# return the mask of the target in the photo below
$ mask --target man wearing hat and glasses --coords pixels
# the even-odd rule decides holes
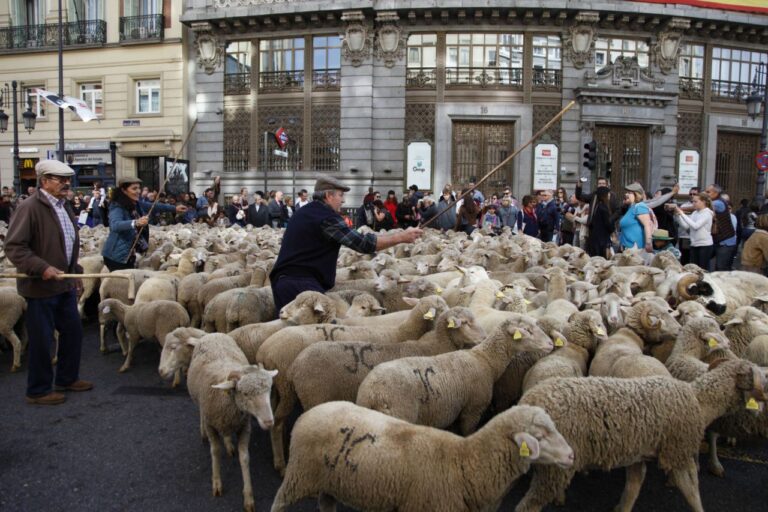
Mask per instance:
[[[362,234],[349,228],[339,214],[341,207],[344,203],[344,194],[351,189],[332,177],[322,177],[316,181],[312,202],[297,210],[285,231],[277,261],[270,275],[270,279],[277,313],[301,292],[310,290],[324,293],[334,287],[338,254],[342,244],[358,252],[370,254],[403,243],[412,243],[423,234],[421,229],[411,228],[401,232],[389,234]]]
[[[66,273],[82,273],[82,267],[78,265],[79,241],[75,216],[66,200],[74,170],[64,163],[53,160],[42,160],[35,167],[39,184],[37,191],[19,205],[11,220],[5,243],[6,254],[18,271],[34,277],[17,281],[18,292],[27,300],[26,322],[29,339],[29,363],[26,399],[29,404],[54,405],[64,402],[66,397],[61,391],[86,391],[92,389],[92,383],[79,379],[79,373],[82,339],[82,329],[77,307],[77,294],[82,288],[80,280],[64,279],[59,276]],[[51,361],[54,344],[54,330],[59,331],[57,361],[55,372]]]

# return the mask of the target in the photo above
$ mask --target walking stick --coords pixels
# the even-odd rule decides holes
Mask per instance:
[[[57,278],[64,279],[68,278],[85,279],[108,278],[128,279],[128,298],[131,300],[135,298],[135,276],[132,274],[122,274],[108,273],[104,274],[98,273],[93,273],[89,274],[58,274]],[[39,279],[43,276],[31,276],[26,274],[16,273],[0,273],[0,278],[23,279]]]
[[[523,150],[542,135],[570,109],[577,103],[572,101],[564,108],[524,144],[489,172],[471,188],[451,202],[447,204],[443,210],[427,221],[419,225],[419,229],[426,227],[454,206],[457,202],[473,192],[479,186],[498,170],[509,162]]]
[[[146,214],[148,218],[151,214],[160,197],[159,191],[164,190],[165,186],[176,169],[178,165],[178,158],[185,148],[198,121],[197,117],[188,130],[182,145],[177,151],[174,157],[174,163],[170,172],[166,173],[165,179],[159,188],[158,193],[149,210]],[[128,259],[129,259],[134,252],[137,244],[141,236],[141,234],[145,226],[139,226],[137,234],[130,249]]]

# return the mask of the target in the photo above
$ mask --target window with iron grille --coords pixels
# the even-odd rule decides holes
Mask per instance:
[[[447,34],[446,39],[446,81],[448,85],[478,85],[485,86],[489,84],[501,86],[522,86],[523,50],[523,34],[504,34],[466,33],[464,34]]]
[[[251,60],[251,43],[248,41],[235,41],[229,43],[226,49],[225,70],[224,80],[225,82],[225,94],[250,94]]]
[[[313,88],[339,89],[340,85],[341,53],[341,37],[335,35],[330,36],[315,36],[313,39]]]
[[[649,48],[647,42],[641,40],[612,38],[610,39],[597,39],[595,45],[595,69],[598,70],[610,63],[611,65],[620,56],[637,58],[640,68],[647,68],[649,65]]]
[[[758,66],[762,63],[768,63],[768,53],[730,48],[714,47],[713,51],[711,76],[712,80],[712,95],[721,100],[737,102],[742,101],[742,97],[754,92],[761,93],[763,89],[752,83],[757,75]]]
[[[533,89],[551,89],[560,90],[562,82],[562,47],[561,38],[557,35],[533,36]]]
[[[437,59],[436,52],[437,38],[436,34],[411,34],[407,40],[407,86],[413,88],[435,88],[436,76],[435,71]]]
[[[94,112],[97,116],[101,117],[103,114],[103,107],[102,86],[101,82],[89,82],[78,84],[78,87],[80,99],[86,103],[89,109]]]
[[[303,37],[286,39],[275,39],[263,40],[259,42],[260,60],[260,78],[259,89],[264,90],[273,89],[277,90],[294,89],[302,89],[304,81],[304,61],[305,43]]]
[[[681,44],[678,69],[679,71],[679,81],[680,95],[685,98],[692,99],[703,99],[704,58],[704,46],[693,44]]]
[[[340,105],[312,105],[312,137],[311,142],[312,160],[311,165],[313,171],[321,171],[338,172],[340,163]]]

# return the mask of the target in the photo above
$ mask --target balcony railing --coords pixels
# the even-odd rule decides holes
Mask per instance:
[[[250,72],[244,73],[235,73],[225,74],[224,79],[224,91],[225,95],[237,95],[250,94]]]
[[[340,90],[341,76],[340,68],[335,68],[333,69],[318,69],[313,71],[312,85],[314,90]]]
[[[119,30],[120,34],[119,38],[121,42],[138,42],[148,40],[152,41],[157,40],[162,40],[164,32],[164,19],[162,14],[157,15],[149,15],[125,17],[120,18]]]
[[[5,50],[49,48],[58,46],[59,32],[59,24],[45,24],[41,25],[29,25],[4,28],[0,28],[0,51]],[[102,45],[106,43],[106,22],[102,20],[85,20],[81,21],[63,23],[63,42],[64,46],[87,45]]]
[[[291,71],[283,71],[267,72],[263,71],[259,73],[259,92],[281,92],[302,91],[304,83],[304,70],[293,70]]]
[[[436,86],[436,72],[435,68],[423,68],[420,67],[416,68],[407,68],[406,75],[406,87],[410,89],[434,89]]]
[[[534,91],[561,91],[562,87],[562,71],[558,69],[534,69],[532,79],[532,87]]]
[[[695,78],[679,77],[679,93],[680,97],[685,99],[700,100],[704,100],[704,80],[701,78]]]
[[[446,84],[450,87],[469,87],[492,88],[503,88],[522,89],[523,83],[523,70],[520,68],[507,68],[488,67],[484,68],[446,68]]]
[[[740,82],[720,80],[712,80],[711,85],[711,91],[713,100],[717,101],[738,103],[744,101],[746,97],[754,93],[762,95],[765,86],[760,86],[744,82]]]

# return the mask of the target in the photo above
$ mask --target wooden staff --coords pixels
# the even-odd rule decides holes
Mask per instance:
[[[492,175],[502,167],[508,163],[524,149],[531,144],[542,135],[570,109],[577,103],[572,101],[564,108],[524,144],[489,172],[471,188],[448,204],[436,215],[427,221],[420,224],[419,228],[426,227],[454,206],[457,202],[473,192],[479,186],[484,182]]]
[[[128,281],[128,299],[135,299],[135,276],[132,274],[122,274],[108,273],[106,274],[96,273],[90,274],[58,274],[55,280],[71,278],[78,279],[110,278],[127,279]],[[16,273],[5,273],[0,274],[0,278],[23,279],[41,279],[43,276],[31,276],[26,274]]]
[[[198,121],[197,117],[189,129],[181,147],[179,148],[174,156],[174,164],[169,173],[167,173],[165,179],[159,189],[158,193],[149,210],[145,215],[149,218],[160,197],[160,190],[163,190],[169,179],[176,169],[178,164],[178,158],[185,148]],[[128,259],[129,259],[134,252],[137,244],[141,236],[141,234],[145,226],[139,226],[137,234],[130,249]]]

